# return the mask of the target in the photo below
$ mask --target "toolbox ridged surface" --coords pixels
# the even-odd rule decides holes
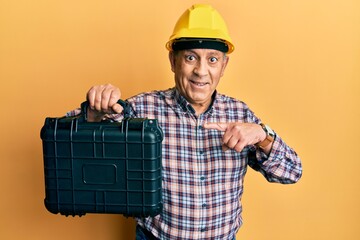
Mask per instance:
[[[158,125],[157,120],[143,119],[126,119],[120,123],[90,123],[84,122],[76,118],[47,118],[41,132],[41,136],[43,143],[44,167],[45,175],[45,206],[52,213],[60,213],[64,215],[83,215],[87,213],[117,213],[129,216],[153,216],[159,214],[162,208],[161,161],[161,144],[163,137],[162,132]]]

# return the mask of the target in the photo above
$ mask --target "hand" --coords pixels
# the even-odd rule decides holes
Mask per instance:
[[[110,84],[105,85],[100,85],[91,87],[87,94],[87,99],[89,103],[89,106],[87,114],[88,120],[90,122],[96,122],[101,121],[106,114],[121,113],[123,109],[120,104],[117,103],[121,96],[120,89]]]
[[[206,129],[213,129],[218,130],[224,132],[222,140],[223,144],[222,148],[224,152],[229,149],[233,149],[238,152],[242,152],[243,148],[249,145],[253,145],[264,140],[266,137],[266,133],[259,124],[252,123],[248,123],[232,122],[230,123],[219,122],[215,123],[206,123],[202,126]]]

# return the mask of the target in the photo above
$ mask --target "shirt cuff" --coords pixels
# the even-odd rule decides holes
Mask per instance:
[[[260,164],[266,161],[278,159],[283,157],[285,153],[284,143],[282,142],[281,138],[276,135],[275,135],[269,155],[266,154],[261,148],[257,148],[256,153],[256,157]]]

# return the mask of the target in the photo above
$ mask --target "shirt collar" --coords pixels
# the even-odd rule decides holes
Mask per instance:
[[[176,104],[185,112],[191,112],[189,113],[195,114],[195,110],[194,109],[188,101],[182,96],[178,90],[174,87],[174,99]],[[213,111],[213,107],[214,103],[215,102],[218,95],[216,89],[212,96],[212,100],[210,105],[208,109],[203,113],[205,114],[210,113]]]

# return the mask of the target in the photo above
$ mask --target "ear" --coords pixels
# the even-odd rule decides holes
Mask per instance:
[[[176,58],[174,53],[175,52],[171,51],[169,53],[169,59],[171,66],[172,73],[173,72],[175,72],[175,58]]]
[[[226,55],[224,55],[224,60],[223,65],[221,71],[221,78],[223,76],[226,68],[229,61],[229,57]]]

